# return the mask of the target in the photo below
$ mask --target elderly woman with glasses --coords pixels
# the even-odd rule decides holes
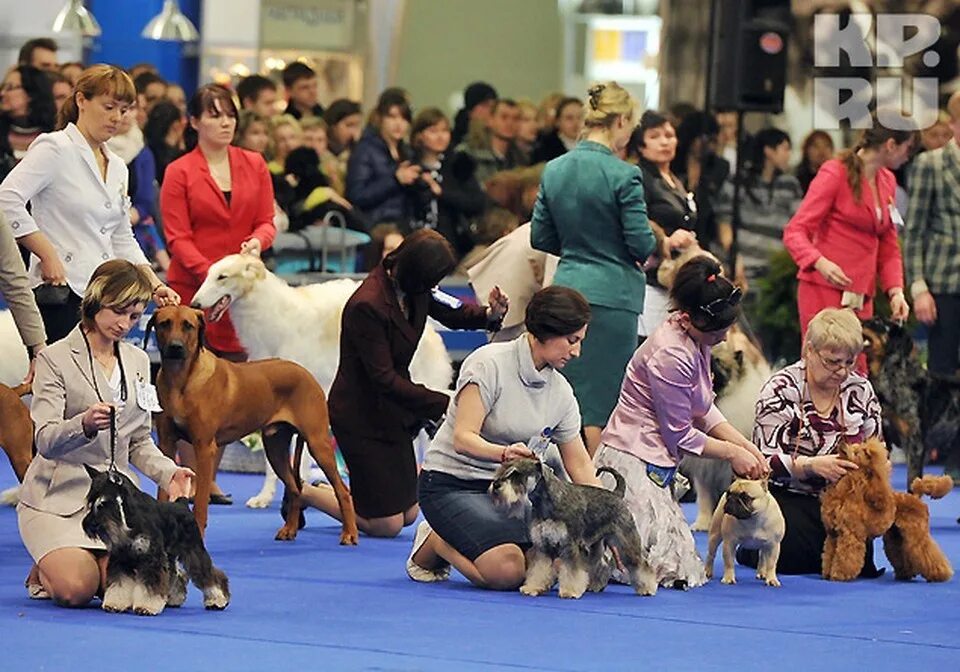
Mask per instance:
[[[711,347],[723,341],[729,329],[739,315],[741,292],[721,275],[720,265],[713,257],[704,255],[689,260],[678,271],[670,294],[672,313],[634,353],[624,376],[617,404],[601,436],[601,444],[595,459],[595,465],[615,468],[626,480],[625,500],[634,517],[651,566],[655,569],[660,585],[684,589],[702,585],[706,580],[703,563],[695,548],[694,539],[676,498],[674,483],[678,465],[685,453],[729,461],[735,474],[757,479],[767,473],[767,464],[759,449],[735,429],[715,406],[710,372]]]
[[[766,456],[771,470],[771,491],[779,503],[786,521],[786,535],[782,543],[777,572],[783,574],[820,574],[825,531],[821,521],[819,496],[825,487],[857,466],[837,455],[840,443],[857,443],[881,435],[881,408],[870,382],[854,371],[864,341],[860,321],[851,309],[825,308],[810,321],[806,332],[801,360],[775,373],[764,386],[757,403],[753,439]],[[862,576],[871,578],[880,574],[873,564],[873,546],[869,544]],[[737,557],[742,564],[756,566],[757,552],[741,549]]]

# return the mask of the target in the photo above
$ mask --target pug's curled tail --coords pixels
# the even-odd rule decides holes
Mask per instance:
[[[618,497],[623,498],[626,485],[625,480],[617,470],[611,467],[601,467],[596,470],[596,475],[598,476],[603,473],[609,473],[616,479],[616,485],[613,491]]]

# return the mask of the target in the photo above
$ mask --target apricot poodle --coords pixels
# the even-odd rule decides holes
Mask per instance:
[[[953,570],[950,562],[930,534],[929,509],[921,500],[922,494],[937,499],[943,497],[953,489],[953,482],[950,476],[935,477],[929,475],[913,480],[909,493],[895,492],[896,512],[894,523],[883,536],[884,550],[893,567],[896,580],[911,580],[918,574],[929,582],[946,582],[953,576]]]
[[[840,456],[858,465],[858,469],[849,472],[825,490],[821,498],[821,516],[827,534],[822,557],[822,575],[826,580],[849,581],[855,579],[863,568],[867,546],[874,538],[882,536],[893,525],[897,511],[895,495],[890,482],[891,468],[886,447],[879,439],[870,439],[866,443],[841,446]]]

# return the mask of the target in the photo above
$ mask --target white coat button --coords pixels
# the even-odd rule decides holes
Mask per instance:
[[[112,206],[111,202],[107,201],[106,203],[105,201],[105,208],[110,209]]]
[[[68,263],[72,261],[72,256],[69,254],[65,256],[64,261]]]
[[[105,235],[107,231],[105,227],[101,227],[100,232],[101,234]]]
[[[108,258],[108,254],[104,253],[103,253],[101,258],[104,260],[107,260]]]

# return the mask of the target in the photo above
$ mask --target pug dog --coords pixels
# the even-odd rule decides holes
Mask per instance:
[[[769,491],[768,479],[756,480],[737,478],[720,499],[714,513],[709,530],[708,555],[705,564],[705,571],[708,579],[712,578],[716,551],[721,539],[723,544],[724,573],[720,583],[727,584],[736,584],[734,567],[736,550],[738,546],[759,550],[759,562],[756,576],[770,586],[777,587],[781,585],[776,573],[781,541],[785,534],[786,524],[778,503]]]

